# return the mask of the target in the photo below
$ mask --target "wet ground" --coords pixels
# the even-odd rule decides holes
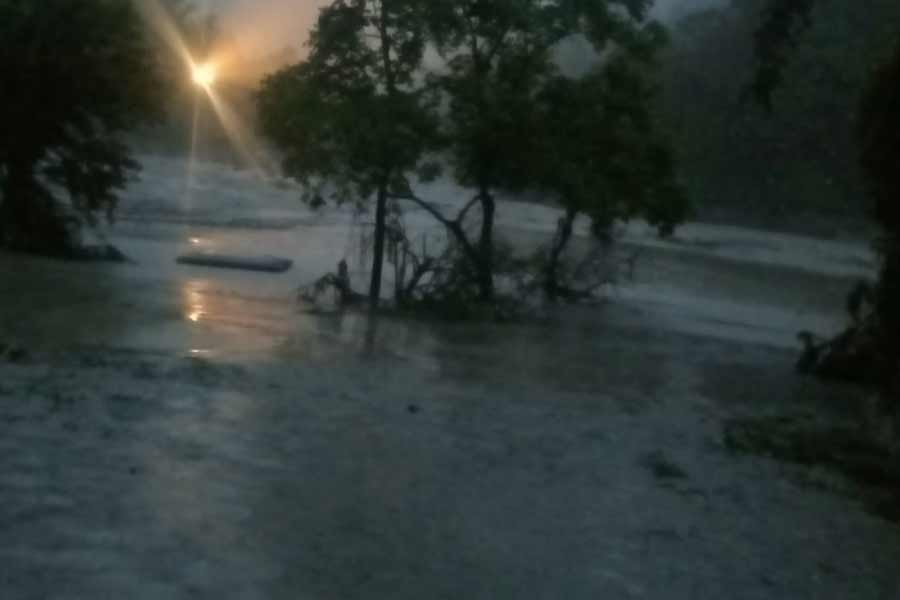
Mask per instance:
[[[839,327],[842,294],[854,276],[868,268],[865,249],[696,226],[666,246],[634,235],[628,243],[644,250],[633,281],[620,285],[603,305],[550,314],[535,322],[515,325],[447,324],[305,313],[293,298],[295,289],[353,250],[346,214],[309,215],[288,205],[289,190],[258,187],[258,194],[268,194],[267,223],[213,223],[177,206],[164,215],[149,195],[169,179],[136,190],[114,241],[139,262],[125,265],[75,265],[0,255],[0,337],[25,347],[28,355],[0,365],[0,599],[192,598],[301,599],[350,598],[895,598],[900,596],[900,530],[866,511],[848,486],[826,473],[813,474],[820,485],[801,485],[792,466],[730,453],[721,439],[724,419],[799,409],[843,410],[856,392],[825,388],[791,373],[796,329]],[[281,277],[179,268],[173,261],[180,250],[198,245],[279,254],[299,261],[295,271]],[[242,180],[213,186],[231,175],[209,168],[204,184],[223,202],[222,188],[243,199]],[[540,208],[532,220],[508,219],[505,232],[521,242],[541,229]],[[233,206],[224,219],[246,218]]]

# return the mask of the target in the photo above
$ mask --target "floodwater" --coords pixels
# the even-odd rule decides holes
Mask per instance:
[[[900,531],[864,511],[843,484],[822,476],[818,486],[800,485],[789,468],[763,459],[733,456],[721,444],[722,419],[846,401],[842,393],[792,375],[796,331],[805,328],[827,333],[840,327],[843,294],[855,278],[871,273],[872,255],[863,246],[694,225],[663,243],[637,228],[625,234],[623,252],[639,252],[634,273],[596,306],[547,313],[533,323],[502,325],[432,323],[337,313],[313,316],[296,302],[296,291],[345,257],[359,276],[363,262],[349,209],[313,214],[299,206],[290,185],[263,185],[246,174],[203,164],[187,198],[177,162],[148,157],[145,179],[130,190],[111,240],[136,261],[128,265],[84,265],[0,255],[0,339],[13,339],[31,351],[27,362],[0,366],[0,598],[239,598],[243,599],[412,598],[896,598],[900,589]],[[293,258],[297,268],[278,276],[176,266],[178,252],[196,247]],[[526,246],[555,222],[553,212],[531,205],[503,204],[503,233],[517,245]],[[444,204],[453,206],[454,190],[437,187]],[[424,229],[426,221],[413,213],[409,222]]]
[[[338,260],[347,259],[362,290],[369,258],[363,249],[368,216],[356,216],[350,206],[313,213],[300,204],[298,190],[283,182],[262,182],[251,174],[211,164],[198,165],[187,190],[181,161],[147,156],[143,178],[128,191],[120,209],[120,223],[107,233],[108,239],[135,261],[124,266],[65,264],[16,256],[0,256],[0,289],[3,293],[2,331],[29,343],[61,347],[70,344],[96,344],[181,352],[245,353],[272,347],[318,329],[323,319],[305,316],[296,300],[298,288],[335,269]],[[685,333],[756,342],[779,348],[795,348],[795,333],[803,328],[827,335],[842,326],[843,296],[857,278],[872,276],[875,258],[866,246],[720,227],[688,225],[672,240],[662,241],[637,226],[623,233],[619,254],[633,265],[606,294],[618,310],[645,313],[645,325]],[[250,255],[271,254],[295,260],[295,268],[284,276],[186,267],[174,263],[179,253],[198,249]],[[506,201],[500,211],[501,234],[514,246],[528,252],[550,236],[558,215],[550,208]],[[450,212],[463,194],[446,184],[438,184],[425,192]],[[435,235],[436,226],[425,213],[412,210],[406,220],[411,231]],[[420,326],[415,337],[429,336]]]

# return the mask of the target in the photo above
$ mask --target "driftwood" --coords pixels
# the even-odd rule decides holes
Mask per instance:
[[[339,306],[344,307],[359,305],[365,301],[365,296],[352,289],[347,260],[341,260],[335,273],[330,273],[317,280],[309,289],[301,290],[300,299],[314,304],[321,295],[329,289],[333,289],[337,296],[337,302]]]

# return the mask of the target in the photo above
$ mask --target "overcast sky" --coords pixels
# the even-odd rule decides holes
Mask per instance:
[[[708,8],[711,6],[723,4],[729,0],[657,0],[656,13],[659,18],[666,20],[684,15],[687,12]]]
[[[247,58],[259,58],[276,52],[288,46],[299,48],[304,44],[307,32],[314,21],[319,8],[330,0],[198,0],[198,4],[219,8],[228,7],[222,13],[224,27],[230,34],[231,40],[237,42],[239,52]],[[692,10],[706,8],[712,5],[724,3],[728,0],[657,0],[655,16],[663,20],[670,20]]]

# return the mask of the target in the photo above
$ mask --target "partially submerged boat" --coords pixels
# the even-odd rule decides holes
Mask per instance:
[[[274,273],[284,273],[290,270],[294,264],[292,260],[271,256],[254,257],[229,255],[207,252],[196,252],[180,256],[177,260],[179,264],[212,268],[230,269]]]

